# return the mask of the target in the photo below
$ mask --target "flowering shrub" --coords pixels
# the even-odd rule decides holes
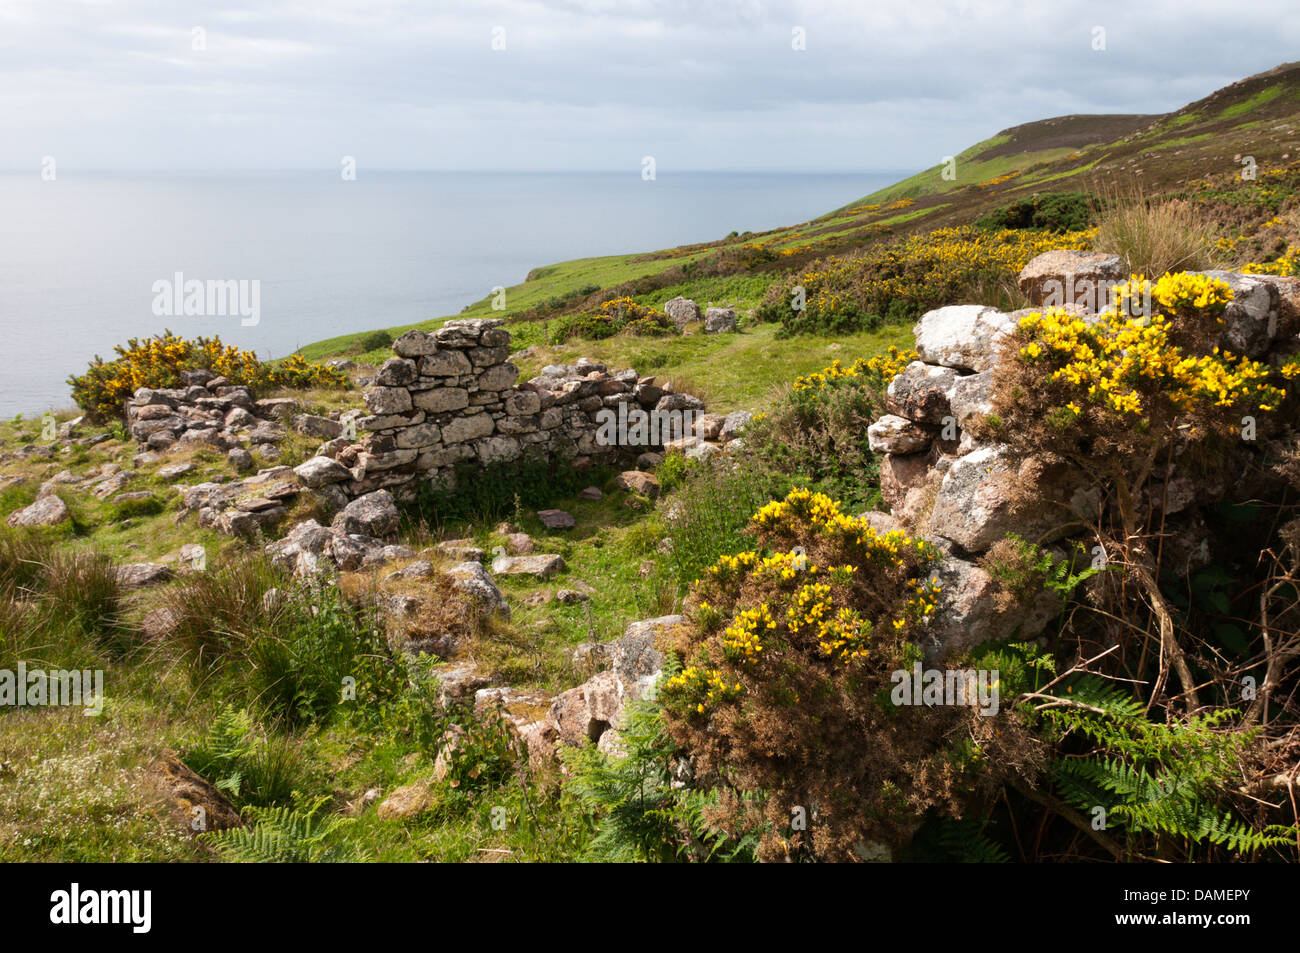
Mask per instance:
[[[991,232],[970,225],[940,229],[887,244],[877,244],[850,255],[824,259],[772,287],[765,297],[761,318],[781,321],[784,334],[855,330],[872,326],[880,320],[901,321],[915,318],[931,308],[961,302],[1012,305],[1016,299],[1016,277],[1027,262],[1040,253],[1057,248],[1082,249],[1089,247],[1092,232],[1070,232],[1060,236],[1017,228]],[[803,309],[797,311],[799,286],[802,290]]]
[[[767,414],[757,415],[746,429],[744,444],[760,463],[790,479],[791,484],[810,485],[856,506],[871,507],[878,498],[878,457],[869,447],[867,427],[884,412],[883,392],[895,375],[916,357],[915,351],[890,347],[886,352],[845,365],[837,361],[817,373],[800,376]]]
[[[665,682],[661,694],[667,727],[674,740],[695,756],[696,777],[718,775],[740,792],[765,792],[771,826],[759,851],[769,857],[782,856],[787,849],[806,849],[842,859],[861,837],[889,837],[886,828],[907,821],[881,817],[878,800],[882,785],[893,777],[901,781],[907,762],[936,752],[900,754],[896,747],[921,742],[944,718],[932,718],[916,736],[901,731],[899,721],[910,716],[888,703],[889,674],[916,653],[914,648],[936,606],[940,590],[932,570],[939,557],[932,544],[899,531],[879,533],[861,518],[846,516],[838,503],[821,493],[798,489],[758,510],[750,521],[757,548],[718,560],[694,585],[686,603],[689,625],[678,630],[673,648],[683,667]],[[816,844],[787,829],[792,805],[817,810]]]
[[[636,336],[661,336],[675,332],[675,327],[663,312],[638,303],[631,298],[626,296],[604,301],[595,311],[571,316],[558,322],[551,332],[551,343],[560,343],[574,337],[592,340],[599,340],[621,333]]]
[[[141,387],[164,388],[181,386],[183,370],[205,369],[228,379],[230,383],[259,387],[348,386],[348,378],[341,372],[310,362],[295,354],[277,366],[262,363],[253,352],[222,344],[220,337],[185,339],[168,331],[142,341],[132,337],[125,346],[114,347],[118,357],[107,363],[97,355],[85,374],[68,378],[74,400],[93,421],[104,422],[121,416],[125,400]]]
[[[1249,263],[1243,266],[1241,270],[1246,273],[1266,275],[1291,276],[1300,276],[1300,245],[1289,245],[1286,254],[1271,262],[1263,263]]]
[[[1123,455],[1149,452],[1153,442],[1166,440],[1180,431],[1189,439],[1215,432],[1231,437],[1249,413],[1275,410],[1286,395],[1270,366],[1226,351],[1216,343],[1222,333],[1223,310],[1233,294],[1225,282],[1198,275],[1174,274],[1152,283],[1137,277],[1114,290],[1114,307],[1090,320],[1054,309],[1022,316],[1015,336],[1013,361],[1006,362],[996,415],[1013,421],[1004,430],[1039,447],[1098,457],[1117,451]],[[1160,307],[1152,316],[1130,314],[1136,300],[1147,297]]]
[[[910,363],[918,359],[916,350],[901,351],[895,346],[890,346],[886,352],[871,358],[860,358],[846,368],[837,360],[820,372],[797,378],[792,385],[793,391],[819,390],[828,386],[834,386],[841,382],[848,381],[882,389]]]

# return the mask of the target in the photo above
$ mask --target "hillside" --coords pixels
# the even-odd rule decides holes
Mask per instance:
[[[1296,149],[1297,67],[1286,65],[1164,116],[1071,116],[1013,127],[965,151],[950,182],[931,169],[806,224],[650,253],[589,258],[535,268],[497,312],[485,298],[452,320],[331,339],[275,363],[210,339],[136,339],[74,380],[77,412],[0,422],[0,861],[644,861],[1295,862],[1300,824],[1293,792],[1300,752],[1300,149]],[[1052,289],[1123,287],[1129,307],[1051,308]],[[1259,175],[1243,180],[1236,154],[1255,156]],[[637,437],[632,414],[667,420]]]
[[[465,308],[459,317],[499,317],[527,321],[590,307],[608,298],[628,293],[642,303],[659,306],[678,293],[702,301],[752,308],[775,279],[825,255],[841,255],[907,235],[974,222],[988,212],[1045,192],[1104,194],[1140,189],[1145,195],[1206,192],[1207,179],[1218,177],[1228,189],[1247,184],[1240,181],[1241,157],[1252,156],[1259,170],[1300,162],[1300,63],[1288,63],[1236,82],[1173,112],[1161,115],[1073,115],[1040,120],[1004,130],[955,156],[955,178],[944,180],[939,164],[811,221],[773,230],[653,252],[572,260],[534,269],[523,283],[507,288],[505,311],[493,311],[488,297]],[[301,351],[310,359],[356,354],[360,333],[310,344]],[[535,333],[515,331],[522,343],[540,343]],[[425,330],[441,324],[441,317],[414,326]],[[407,326],[388,329],[396,336]]]

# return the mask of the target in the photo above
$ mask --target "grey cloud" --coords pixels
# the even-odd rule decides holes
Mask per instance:
[[[301,168],[330,164],[346,153],[373,167],[628,168],[657,148],[669,168],[851,169],[920,167],[1010,125],[1065,112],[1163,112],[1293,56],[1300,34],[1288,0],[1256,0],[1246,23],[1241,12],[1216,2],[1054,2],[915,0],[906,3],[641,0],[501,0],[388,4],[347,0],[212,4],[180,0],[121,0],[95,5],[21,1],[0,8],[0,166],[26,167],[57,150],[67,159],[62,167]],[[507,50],[491,50],[491,30],[504,26]],[[1091,49],[1093,27],[1106,29],[1107,50]],[[205,29],[207,50],[191,49],[191,29]],[[806,31],[807,50],[791,50],[793,28]]]

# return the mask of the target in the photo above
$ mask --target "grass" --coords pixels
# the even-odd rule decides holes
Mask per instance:
[[[1094,243],[1096,249],[1120,255],[1129,273],[1156,276],[1175,271],[1204,269],[1210,266],[1211,225],[1195,206],[1180,200],[1149,200],[1138,191],[1111,202],[1111,207],[1099,213],[1097,236]]]
[[[837,359],[849,363],[858,357],[874,355],[891,345],[910,346],[912,342],[911,326],[886,326],[877,330],[839,336],[805,335],[793,340],[777,340],[775,324],[758,324],[743,328],[738,334],[703,335],[658,339],[619,337],[562,348],[540,347],[520,364],[523,379],[536,375],[543,366],[585,356],[608,363],[612,367],[634,367],[641,375],[655,375],[659,381],[690,381],[698,384],[711,412],[725,413],[742,409],[759,412],[768,404],[773,389],[802,375],[818,371]]]
[[[249,560],[245,545],[196,526],[158,469],[186,459],[197,468],[178,483],[236,476],[222,453],[185,446],[135,468],[136,446],[116,439],[95,447],[7,461],[3,470],[25,480],[0,490],[0,518],[33,500],[41,483],[65,468],[80,474],[111,461],[136,473],[125,489],[150,493],[140,504],[101,501],[76,485],[59,488],[75,515],[72,524],[0,545],[0,653],[104,668],[110,701],[102,718],[87,718],[78,710],[0,712],[0,860],[206,860],[214,853],[185,832],[151,768],[164,751],[177,750],[207,774],[242,777],[232,788],[238,804],[289,807],[323,797],[327,814],[350,818],[348,837],[365,860],[573,859],[589,833],[586,816],[557,796],[554,777],[512,778],[471,791],[433,783],[431,807],[421,818],[403,822],[379,819],[377,802],[401,784],[429,783],[444,722],[420,700],[431,670],[413,667],[406,688],[373,705],[338,715],[326,702],[350,660],[333,653],[353,617],[340,615],[319,624],[301,614],[285,618],[263,609],[262,596],[278,580]],[[552,502],[577,518],[573,530],[547,532],[529,507],[507,517],[545,552],[561,554],[567,569],[549,580],[498,575],[512,618],[471,633],[463,656],[515,689],[556,693],[586,677],[571,661],[574,645],[617,638],[630,622],[679,609],[682,583],[702,565],[747,541],[739,534],[754,500],[724,480],[692,482],[651,506],[618,489],[607,476],[592,476],[605,496],[597,502],[563,494]],[[507,290],[507,311],[493,311],[487,296],[457,316],[508,317],[583,289],[611,287],[709,257],[729,245],[760,242],[774,248],[822,242],[837,251],[874,239],[870,226],[888,225],[899,234],[967,220],[1034,185],[1120,169],[1139,154],[1178,145],[1189,154],[1164,161],[1148,175],[1192,176],[1173,163],[1194,163],[1211,141],[1201,130],[1205,112],[1195,110],[1166,125],[1184,138],[1159,133],[1114,143],[1048,149],[1022,131],[1022,151],[1007,153],[1009,134],[986,140],[958,155],[956,182],[943,182],[937,166],[811,222],[735,239],[641,255],[609,255],[547,265]],[[535,348],[520,364],[525,380],[546,365],[585,356],[654,376],[707,399],[712,412],[768,410],[793,378],[912,342],[909,325],[839,336],[776,337],[777,325],[755,323],[749,314],[781,271],[745,270],[734,274],[688,279],[634,297],[656,308],[678,294],[741,311],[740,333],[545,344],[546,322],[511,322],[515,348]],[[1136,204],[1110,224],[1109,241],[1138,265],[1154,271],[1200,227],[1172,206]],[[168,560],[188,541],[208,549],[209,573],[124,595],[104,585],[104,557],[122,561]],[[419,550],[441,538],[470,537],[489,553],[504,542],[496,519],[482,515],[435,528],[407,526],[402,540]],[[128,633],[147,611],[164,603],[181,611],[182,624],[175,642],[138,652]],[[251,718],[247,750],[236,757],[214,750],[211,729],[229,701]],[[392,354],[386,347],[359,350],[365,331],[304,347],[309,360],[342,355],[374,365]],[[357,392],[288,392],[313,414],[356,405]],[[0,422],[0,448],[39,443],[40,420]],[[280,462],[292,465],[313,453],[320,440],[289,433]],[[1256,94],[1223,110],[1223,119],[1268,110],[1278,96]],[[1251,152],[1251,134],[1240,125],[1214,148]],[[854,213],[854,207],[916,197],[905,212]],[[590,591],[588,600],[564,603],[540,598],[563,589]],[[193,661],[199,654],[222,657],[225,669],[208,676]],[[1001,188],[969,187],[1018,168],[1025,172]],[[346,584],[397,590],[376,574]],[[502,805],[510,817],[504,830],[491,824],[491,810]],[[685,509],[684,521],[667,518],[673,503]]]

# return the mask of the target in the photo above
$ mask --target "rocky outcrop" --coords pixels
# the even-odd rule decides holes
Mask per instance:
[[[673,615],[631,623],[619,640],[600,649],[593,657],[609,661],[610,668],[592,675],[586,682],[557,696],[551,706],[547,720],[553,725],[561,742],[580,745],[584,739],[609,747],[617,739],[604,737],[611,731],[616,733],[623,725],[627,705],[648,695],[658,680],[664,659],[655,644],[663,632],[686,621],[683,616]]]
[[[1061,538],[1099,516],[1100,493],[1079,470],[1049,455],[1016,456],[1007,447],[974,436],[980,422],[993,410],[994,369],[1022,312],[1004,313],[985,306],[942,307],[924,314],[914,329],[919,360],[908,365],[887,387],[886,413],[867,428],[871,448],[881,454],[880,487],[885,504],[906,529],[929,536],[944,554],[937,572],[943,599],[927,630],[926,649],[931,656],[945,656],[993,638],[1037,636],[1060,609],[1055,599],[1048,596],[1010,607],[997,602],[992,578],[976,564],[979,557],[1011,532],[1042,544]],[[1224,346],[1259,358],[1269,353],[1283,331],[1300,331],[1300,280],[1207,271],[1231,284],[1235,296],[1224,314]],[[1021,287],[1035,305],[1058,304],[1086,317],[1095,305],[1109,305],[1109,287],[1124,277],[1118,257],[1061,250],[1036,257],[1021,273]],[[1196,537],[1197,505],[1219,499],[1222,489],[1175,478],[1143,497],[1142,506],[1163,506],[1180,522],[1170,525],[1168,548],[1184,557],[1189,565],[1202,565],[1207,557]],[[1096,294],[1052,301],[1059,288],[1085,290],[1091,286]]]
[[[51,493],[38,498],[34,503],[9,515],[6,520],[7,526],[19,528],[50,526],[67,521],[70,517],[70,512],[64,501]]]

